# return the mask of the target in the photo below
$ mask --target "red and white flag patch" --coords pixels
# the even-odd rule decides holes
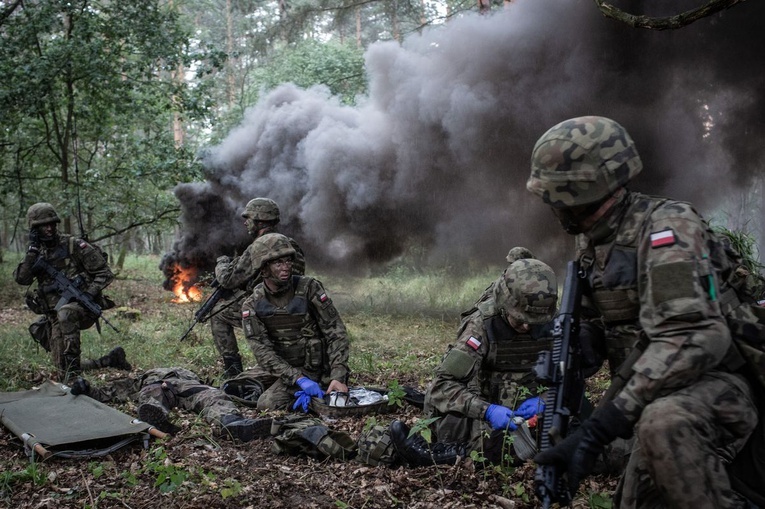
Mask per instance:
[[[328,297],[326,293],[324,293],[319,296],[319,298],[320,302],[324,303],[325,302],[328,300]]]
[[[654,248],[673,245],[676,243],[676,237],[672,229],[667,229],[662,231],[656,232],[650,234],[651,247]]]
[[[250,311],[248,310],[243,310],[242,313],[242,318],[248,318],[250,315]]]
[[[481,345],[481,341],[476,338],[472,336],[470,336],[470,337],[466,342],[467,346],[468,346],[477,351],[478,349]]]
[[[86,241],[82,240],[81,240],[79,244],[80,249],[86,249],[84,248],[88,247],[88,243]]]

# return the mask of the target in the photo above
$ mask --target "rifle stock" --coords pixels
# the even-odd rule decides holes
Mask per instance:
[[[571,418],[579,413],[584,395],[585,386],[580,363],[581,348],[579,342],[579,315],[582,290],[581,284],[582,278],[578,261],[570,261],[567,266],[567,271],[559,313],[555,320],[552,351],[542,352],[534,369],[539,382],[548,386],[544,415],[541,423],[540,452],[552,447],[567,435]],[[535,493],[546,509],[556,502],[563,506],[569,505],[574,494],[569,492],[567,482],[559,465],[538,465],[535,475]]]
[[[41,269],[47,273],[53,280],[55,287],[60,293],[60,298],[53,310],[57,311],[64,305],[73,301],[77,302],[85,308],[98,319],[100,318],[116,332],[120,331],[104,317],[100,306],[94,301],[90,295],[81,290],[76,283],[68,279],[65,274],[51,265],[42,257],[39,255],[32,267],[33,272]],[[97,320],[96,323],[100,334],[100,327]]]
[[[214,315],[212,311],[216,304],[223,298],[227,299],[234,295],[234,291],[221,287],[216,277],[211,283],[210,286],[216,289],[205,301],[199,309],[195,312],[192,324],[179,340],[183,342],[195,326],[199,323],[203,323],[210,319]],[[234,300],[226,306],[233,304]],[[240,297],[244,296],[244,291]],[[215,313],[222,311],[222,309]]]

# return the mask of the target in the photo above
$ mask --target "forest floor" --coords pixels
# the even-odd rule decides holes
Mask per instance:
[[[414,468],[398,465],[373,467],[355,460],[314,459],[307,456],[274,454],[272,436],[242,443],[221,436],[196,415],[177,409],[171,415],[180,432],[163,439],[152,439],[146,448],[137,442],[103,457],[79,460],[52,457],[46,461],[30,462],[19,439],[5,428],[0,426],[0,507],[31,509],[50,508],[295,508],[515,508],[522,509],[541,506],[534,495],[534,464],[483,468],[469,457],[455,464]],[[354,338],[356,364],[370,365],[370,370],[358,369],[353,384],[384,388],[391,380],[422,391],[449,338],[431,346],[432,352],[410,352],[409,369],[399,369],[384,358],[397,354],[384,350],[376,353],[378,328],[367,316],[349,314],[344,319]],[[372,416],[347,417],[324,421],[331,430],[345,431],[355,440],[370,423],[386,424],[396,418],[413,425],[422,416],[420,408],[406,404],[389,413]],[[616,478],[597,476],[587,479],[572,507],[609,508]],[[166,299],[155,283],[129,282],[130,306],[139,309],[146,321],[157,311],[156,299]],[[38,354],[40,361],[14,367],[19,388],[32,388],[49,377],[47,358]],[[18,302],[5,302],[0,297],[0,316],[5,330],[24,330],[34,317]],[[378,319],[397,330],[386,330],[385,336],[403,336],[406,328],[419,331],[418,336],[426,336],[422,317],[394,320]],[[204,379],[211,380],[221,367],[200,359],[195,366],[192,359],[183,361]],[[122,372],[106,369],[92,375],[97,384],[126,375]],[[454,334],[454,323],[435,325],[437,336],[447,330]],[[265,417],[250,407],[241,408],[247,417]],[[135,405],[127,404],[117,409],[135,416]],[[126,350],[134,351],[141,346],[127,339]]]

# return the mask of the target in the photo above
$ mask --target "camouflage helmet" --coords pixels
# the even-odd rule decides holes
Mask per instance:
[[[506,257],[507,262],[511,264],[516,261],[520,259],[534,258],[533,253],[528,249],[524,247],[519,246],[511,249]]]
[[[265,263],[284,257],[289,256],[294,257],[296,252],[288,237],[278,233],[268,233],[256,239],[252,245],[252,263],[254,268],[261,269]]]
[[[243,218],[256,220],[257,221],[279,221],[280,217],[280,212],[277,204],[272,200],[267,198],[259,197],[251,200],[247,203],[244,210],[241,215]]]
[[[596,203],[609,196],[618,189],[624,186],[642,170],[642,163],[633,141],[625,129],[619,123],[604,117],[586,116],[567,120],[552,127],[536,141],[531,160],[531,175],[527,182],[527,189],[542,198],[544,202],[555,208],[563,208]]]
[[[27,214],[27,219],[29,229],[39,226],[51,223],[60,223],[61,221],[53,206],[49,203],[43,202],[36,203],[29,207]]]
[[[546,264],[538,260],[526,258],[515,261],[507,268],[494,284],[494,297],[497,308],[502,310],[505,314],[520,322],[531,324],[541,324],[550,321],[555,314],[557,302],[557,281],[554,271]]]

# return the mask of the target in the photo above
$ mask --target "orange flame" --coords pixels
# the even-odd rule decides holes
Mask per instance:
[[[193,267],[182,267],[177,264],[173,266],[172,291],[176,296],[170,302],[177,303],[197,302],[202,300],[202,291],[194,284],[197,279],[197,269]]]

